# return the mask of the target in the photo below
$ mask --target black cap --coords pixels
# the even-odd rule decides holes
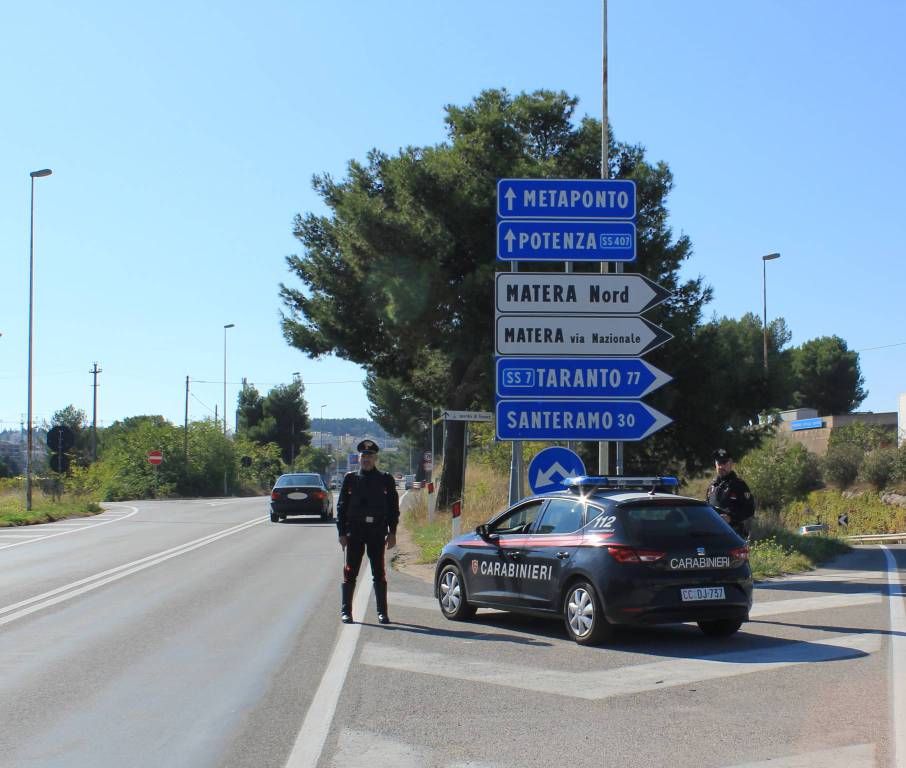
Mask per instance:
[[[721,448],[716,450],[712,453],[712,457],[715,462],[720,464],[732,461],[732,457],[729,451],[725,449]]]
[[[366,439],[359,442],[357,446],[357,452],[362,453],[375,454],[379,452],[379,446],[373,441],[369,439]]]

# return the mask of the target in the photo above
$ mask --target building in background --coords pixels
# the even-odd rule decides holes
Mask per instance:
[[[903,435],[903,430],[897,427],[899,422],[906,430],[906,395],[901,395],[899,405],[899,420],[897,411],[880,413],[868,412],[857,412],[846,414],[826,416],[818,416],[817,410],[804,408],[784,411],[779,414],[780,422],[778,432],[801,444],[814,453],[821,455],[826,454],[832,429],[859,423],[870,425],[879,425],[891,429],[891,437]]]

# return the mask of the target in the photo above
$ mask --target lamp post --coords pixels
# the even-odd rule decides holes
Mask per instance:
[[[767,329],[766,306],[766,265],[767,261],[780,258],[781,253],[773,253],[762,256],[763,268],[763,361],[765,376],[767,376],[768,370],[768,352]]]
[[[49,176],[53,173],[49,168],[30,172],[31,184],[30,229],[29,250],[29,305],[28,328],[27,401],[27,414],[28,422],[27,426],[26,481],[26,510],[30,511],[32,507],[32,482],[33,418],[33,403],[32,399],[33,387],[33,286],[34,264],[34,217],[35,179]]]
[[[224,380],[223,385],[223,433],[225,437],[227,433],[227,346],[227,329],[235,327],[235,324],[231,323],[223,325],[224,331],[224,343],[223,366],[224,371],[223,376]]]
[[[294,416],[291,421],[291,458],[290,467],[294,471],[295,451]],[[301,372],[293,372],[292,374],[294,383],[298,383]]]
[[[323,411],[327,404],[320,406],[320,420],[321,422],[319,432],[319,448],[323,451]]]

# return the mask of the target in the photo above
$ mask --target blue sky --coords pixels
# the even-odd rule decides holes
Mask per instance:
[[[223,324],[235,323],[228,336],[228,402],[232,411],[241,376],[265,390],[301,371],[312,415],[363,416],[368,406],[357,365],[334,359],[311,361],[287,345],[280,334],[278,284],[290,279],[283,257],[298,250],[290,229],[296,212],[323,210],[309,183],[314,172],[343,176],[347,161],[376,147],[389,151],[443,140],[443,105],[465,103],[485,87],[564,89],[580,98],[580,113],[600,114],[600,0],[463,0],[459,2],[172,2],[149,4],[39,2],[6,5],[0,32],[4,116],[0,130],[0,428],[17,427],[26,407],[29,171],[49,167],[55,175],[37,181],[36,229],[34,409],[38,423],[69,403],[91,410],[91,363],[100,363],[99,420],[103,425],[132,414],[159,413],[181,423],[186,375],[193,377],[190,418],[204,418],[222,401]],[[903,302],[904,110],[906,4],[893,0],[849,1],[610,0],[610,116],[618,138],[644,144],[650,159],[668,161],[676,177],[669,203],[673,228],[690,236],[695,249],[685,273],[703,275],[716,292],[708,313],[736,316],[761,309],[761,254],[779,250],[783,258],[768,265],[768,315],[786,317],[796,344],[818,335],[840,334],[855,350],[906,342]],[[869,396],[863,409],[895,411],[898,392],[906,391],[906,344],[861,354]]]

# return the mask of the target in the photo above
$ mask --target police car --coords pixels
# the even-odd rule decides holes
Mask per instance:
[[[695,622],[708,637],[730,637],[747,620],[752,601],[752,579],[746,543],[725,523],[713,507],[700,500],[677,496],[677,478],[579,477],[566,481],[567,490],[528,498],[513,505],[473,532],[450,541],[443,549],[435,572],[435,595],[446,618],[459,621],[473,617],[478,608],[492,608],[544,616],[562,615],[568,635],[579,644],[593,644],[609,638],[615,625]]]

